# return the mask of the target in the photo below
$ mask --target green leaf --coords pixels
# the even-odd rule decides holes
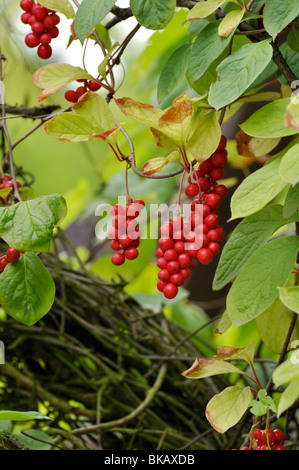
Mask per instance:
[[[205,18],[215,11],[224,3],[225,3],[225,0],[207,0],[209,1],[201,2],[199,3],[192,8],[189,13],[187,17],[187,20],[193,20],[198,19]]]
[[[74,23],[74,30],[76,35],[82,44],[86,38],[93,30],[106,16],[110,11],[116,2],[116,0],[83,0],[79,7],[77,12]]]
[[[298,94],[295,99],[294,102],[291,101],[286,108],[284,117],[285,119],[285,125],[288,129],[295,130],[295,133],[299,133],[299,109],[298,100],[297,102]]]
[[[219,25],[219,21],[215,21],[210,23],[201,31],[192,45],[191,51],[188,62],[188,77],[191,84],[192,84],[202,76],[208,69],[211,64],[218,58],[228,45],[231,38],[223,37],[219,36],[218,31]]]
[[[287,42],[288,44],[294,51],[299,52],[299,33],[298,29],[294,26],[293,26],[290,31],[287,37]]]
[[[230,34],[239,24],[241,22],[244,15],[245,11],[244,9],[240,9],[236,10],[233,10],[229,12],[221,22],[218,29],[218,32],[220,36],[227,38]]]
[[[50,251],[54,227],[60,223],[66,215],[66,203],[63,197],[58,194],[53,194],[48,196],[44,196],[26,201],[20,202],[11,206],[0,208],[0,232],[2,237],[8,245],[13,247],[22,251]]]
[[[255,399],[251,401],[249,405],[250,407],[250,412],[256,416],[262,416],[266,414],[269,409],[274,412],[276,412],[276,407],[273,400],[270,396],[268,396],[266,391],[264,389],[260,389],[258,392],[258,400]]]
[[[64,113],[56,115],[50,120],[45,123],[45,128],[48,135],[56,139],[67,142],[79,142],[86,141],[90,140],[90,136],[98,132],[102,132],[103,130],[95,125],[95,124],[86,119],[81,116],[69,113]]]
[[[231,386],[226,388],[220,393],[214,396],[209,402],[206,409],[206,417],[214,429],[218,432],[222,434],[239,422],[239,421],[246,411],[252,399],[253,395],[249,386],[244,388],[237,386]]]
[[[23,412],[19,411],[1,410],[0,413],[0,420],[21,421],[26,421],[38,419],[39,420],[43,419],[50,420],[51,418],[47,416],[35,411]]]
[[[283,207],[279,205],[273,205],[264,208],[241,221],[234,230],[228,239],[223,249],[216,271],[213,282],[213,290],[221,290],[225,285],[231,282],[237,275],[244,265],[256,251],[259,248],[267,241],[272,234],[282,226],[299,218],[299,216],[288,219],[284,219],[283,214]]]
[[[156,157],[147,161],[143,166],[142,171],[144,175],[153,175],[161,171],[171,162],[180,160],[180,153],[177,151],[173,151],[166,157]]]
[[[269,307],[278,295],[278,287],[283,287],[287,281],[291,271],[294,266],[299,248],[299,241],[297,237],[285,236],[271,241],[259,248],[243,267],[232,286],[227,297],[227,310],[232,322],[233,326],[236,327],[246,323],[257,317]]]
[[[281,300],[287,308],[294,312],[299,313],[299,286],[290,286],[288,287],[283,287],[279,288],[279,295]]]
[[[299,130],[286,127],[285,122],[285,116],[287,108],[290,102],[290,98],[284,98],[267,104],[251,115],[249,119],[240,125],[240,128],[247,134],[256,137],[268,138],[279,137],[283,137],[297,134]]]
[[[281,0],[272,0],[270,1],[266,1],[265,6],[263,13],[263,20],[264,26],[269,34],[275,39],[278,33],[282,31],[289,23],[299,15],[299,5],[297,0],[284,0],[282,3]]]
[[[299,183],[294,186],[295,187],[292,186],[290,187],[285,199],[284,204],[283,213],[284,217],[288,217],[295,213],[298,210],[299,206]]]
[[[288,385],[282,394],[279,402],[277,416],[279,417],[286,410],[294,404],[299,397],[299,370],[298,349],[291,354],[291,355],[286,361],[281,364],[274,370],[273,375],[273,381],[276,387],[279,387],[283,385]]]
[[[190,21],[188,27],[188,38],[190,42],[209,24],[209,21],[205,19],[202,19],[198,20]]]
[[[230,220],[246,217],[256,212],[267,205],[286,185],[286,181],[281,178],[279,170],[282,157],[281,156],[266,164],[261,168],[250,174],[247,178],[243,180],[234,193],[231,199],[231,210],[232,216]]]
[[[27,448],[33,450],[40,450],[38,451],[47,450],[51,450],[51,438],[44,432],[38,429],[30,429],[26,430],[26,435],[22,434],[22,432],[18,434],[13,434],[13,437],[16,439]],[[41,440],[42,440],[46,442],[41,442]],[[48,440],[48,444],[44,443],[47,442]],[[32,438],[30,437],[28,436],[32,436]]]
[[[33,82],[39,87],[43,89],[43,90],[38,99],[40,102],[56,92],[69,83],[78,79],[93,79],[92,75],[88,74],[84,69],[70,65],[71,64],[51,63],[53,64],[48,64],[42,67],[35,72],[32,77]]]
[[[189,150],[196,159],[200,160],[209,158],[212,153],[217,149],[220,140],[221,134],[221,128],[218,120],[216,111],[212,110],[213,111],[202,111],[196,121],[195,128],[188,141],[188,146]]]
[[[164,29],[167,25],[172,19],[175,11],[176,4],[176,0],[130,0],[130,6],[133,13],[138,22],[147,29],[156,30]]]
[[[33,325],[48,313],[54,301],[55,293],[55,284],[50,274],[36,254],[31,252],[26,252],[20,256],[18,261],[7,265],[0,277],[0,304],[7,314],[16,320],[29,326]]]
[[[282,160],[279,168],[279,172],[282,179],[287,182],[295,186],[299,181],[299,160],[298,156],[299,150],[299,144],[297,144],[287,151]]]
[[[179,84],[185,76],[191,44],[185,44],[184,45],[175,50],[172,55],[171,55],[162,69],[158,82],[157,93],[158,102],[160,103],[171,94],[174,90]]]
[[[40,0],[39,3],[43,6],[50,9],[63,14],[64,15],[69,19],[73,19],[75,17],[75,13],[73,8],[69,0]]]
[[[219,79],[211,85],[209,93],[209,103],[217,109],[219,109],[231,103],[240,97],[263,71],[271,60],[273,51],[271,46],[267,40],[258,43],[246,44],[221,62],[217,69]]]
[[[278,419],[284,411],[285,411],[293,405],[299,397],[299,377],[295,379],[294,379],[286,388],[282,394],[279,403],[278,408],[277,415]]]

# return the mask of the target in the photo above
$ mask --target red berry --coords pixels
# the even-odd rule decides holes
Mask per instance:
[[[43,21],[45,28],[50,29],[57,25],[59,22],[60,21],[58,15],[54,14],[53,14],[46,16]]]
[[[181,253],[183,254],[179,254],[178,258],[178,262],[179,262],[181,268],[186,268],[190,266],[192,261],[191,257],[186,253]]]
[[[113,215],[122,214],[120,215],[125,215],[125,209],[120,205],[117,204],[115,205],[111,208],[110,213]]]
[[[187,251],[190,256],[195,257],[197,256],[197,252],[199,248],[199,246],[195,243],[191,243],[187,245]]]
[[[164,296],[168,299],[172,299],[175,298],[178,292],[178,287],[175,285],[171,283],[167,283],[163,291]]]
[[[227,144],[227,139],[223,134],[220,139],[219,145],[218,146],[217,151],[225,149],[225,148]]]
[[[200,204],[200,201],[198,199],[194,199],[196,200],[193,200],[190,207],[191,207],[191,211],[195,211],[196,210],[196,206]]]
[[[205,160],[205,161],[201,163],[199,167],[201,171],[205,174],[210,172],[212,168],[212,164],[210,159],[209,159]]]
[[[25,43],[28,47],[32,48],[37,47],[40,43],[40,39],[38,35],[34,33],[30,33],[25,36]]]
[[[199,192],[199,188],[197,184],[191,184],[193,183],[186,185],[185,192],[186,196],[187,196],[191,198],[195,197]]]
[[[112,255],[111,260],[112,263],[117,266],[122,265],[125,261],[125,257],[123,253],[116,253]]]
[[[124,253],[126,258],[129,260],[133,260],[137,258],[139,253],[138,254],[138,250],[134,247],[129,247],[131,248],[127,248]]]
[[[31,11],[35,16],[38,21],[42,21],[47,17],[47,13],[45,9],[40,5],[38,4],[34,4],[31,10]]]
[[[120,244],[119,244],[118,240],[112,240],[110,246],[111,244],[111,248],[115,251],[119,251],[121,248]]]
[[[6,257],[9,263],[10,262],[14,262],[18,260],[20,256],[20,251],[12,247],[9,247],[6,253]]]
[[[38,34],[36,35],[41,35],[44,31],[45,29],[43,23],[39,21],[37,21],[33,23],[31,27],[33,33]]]
[[[218,226],[215,228],[218,234],[219,238],[220,241],[223,237],[224,237],[225,233],[223,228],[220,226]]]
[[[200,187],[203,192],[209,191],[211,184],[210,180],[208,178],[202,177],[204,178],[199,178],[198,182]]]
[[[279,443],[283,442],[284,438],[284,434],[282,430],[278,429],[274,429],[274,431],[273,431],[275,435],[275,441],[277,444],[281,444]]]
[[[24,12],[21,16],[21,21],[25,24],[29,24],[29,19],[31,15],[31,13],[29,12]]]
[[[162,280],[159,280],[157,284],[157,287],[160,292],[163,292],[164,289],[167,284],[168,283]]]
[[[257,428],[255,429],[254,429],[253,433],[253,437],[256,439],[254,440],[261,441],[261,436],[262,432],[261,429]]]
[[[275,450],[286,450],[286,449],[283,445],[279,444],[277,445],[272,449]]]
[[[185,250],[185,243],[182,241],[177,241],[174,245],[174,249],[180,254],[184,252]]]
[[[78,99],[86,93],[88,92],[88,89],[86,87],[82,86],[80,87],[78,87],[76,91],[77,97]]]
[[[159,281],[160,280],[168,282],[170,278],[170,274],[168,270],[166,269],[161,269],[158,274]]]
[[[250,450],[250,448],[245,446],[246,447],[243,447],[239,450]]]
[[[52,49],[50,45],[45,45],[41,44],[38,48],[37,52],[38,56],[42,59],[47,59],[51,57],[52,53]]]
[[[227,151],[225,150],[221,150],[223,151],[217,151],[211,156],[211,160],[213,167],[224,167],[227,162]]]
[[[221,203],[221,197],[216,194],[208,194],[205,199],[205,205],[209,206],[209,208],[213,209],[217,209]]]
[[[213,258],[213,253],[207,248],[200,248],[197,253],[197,257],[198,261],[205,265],[209,264],[212,262]]]
[[[2,272],[5,268],[9,262],[6,257],[5,255],[1,257],[0,260],[0,271]]]
[[[132,244],[132,240],[129,236],[128,234],[124,234],[119,237],[119,241],[120,245],[124,248],[128,248]]]
[[[76,92],[73,90],[67,90],[64,95],[65,99],[70,102],[75,103],[79,100],[78,99]]]
[[[101,85],[95,81],[90,80],[89,82],[88,80],[87,86],[90,90],[94,92],[97,91],[101,88]]]
[[[185,280],[181,273],[176,273],[170,276],[170,282],[178,286],[182,286],[183,285]]]
[[[166,269],[167,267],[168,262],[167,261],[164,257],[160,257],[157,261],[157,266],[161,269]]]
[[[215,242],[211,242],[211,244],[210,242],[207,248],[212,252],[214,256],[218,254],[220,250],[220,248],[219,244]]]
[[[219,235],[217,230],[216,229],[212,229],[207,233],[208,239],[209,237],[210,242],[217,242],[219,239]]]
[[[41,44],[46,45],[50,44],[52,39],[50,34],[48,33],[43,33],[42,35],[41,33],[40,40]]]
[[[116,227],[117,228],[121,227],[125,227],[126,221],[125,217],[122,216],[122,215],[112,216],[112,226]]]
[[[59,29],[55,26],[51,27],[53,28],[49,28],[47,32],[49,33],[52,39],[54,39],[58,37],[59,33]]]
[[[167,265],[167,270],[168,270],[170,274],[175,274],[179,272],[180,268],[180,266],[178,262],[173,260],[174,261],[169,261]]]
[[[205,217],[204,222],[210,228],[215,228],[217,226],[218,222],[218,216],[215,214],[209,214],[209,215]]]
[[[185,268],[181,268],[179,272],[183,277],[185,281],[186,280],[190,277],[191,273],[189,269]]]
[[[1,188],[2,189],[14,188],[14,184],[13,181],[4,181],[6,182],[2,183]]]
[[[158,248],[156,251],[156,254],[157,258],[160,258],[164,256],[164,252],[160,249],[162,248]]]
[[[160,231],[161,236],[165,238],[166,237],[172,237],[173,233],[173,226],[171,222],[166,222],[168,223],[165,223],[161,226],[159,231]]]
[[[21,0],[20,5],[21,8],[26,12],[30,12],[33,6],[33,4],[32,0]]]
[[[223,185],[216,185],[214,189],[214,193],[221,197],[222,198],[223,198],[227,195],[228,191],[227,187]]]
[[[168,261],[176,261],[178,257],[177,251],[173,249],[167,249],[164,254],[164,258]]]
[[[172,238],[160,238],[158,243],[160,248],[164,251],[171,249],[174,247],[174,242]]]
[[[216,181],[223,178],[223,172],[222,168],[218,168],[216,167],[212,169],[210,173],[210,176],[212,180]]]

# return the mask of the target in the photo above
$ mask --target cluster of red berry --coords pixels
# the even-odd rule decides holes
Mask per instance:
[[[7,265],[12,262],[16,262],[19,259],[20,255],[22,252],[10,246],[6,252],[6,254],[1,257],[0,258],[0,273],[2,273]]]
[[[112,219],[112,226],[108,232],[108,238],[112,239],[111,244],[111,248],[117,252],[112,255],[111,260],[112,263],[117,266],[121,265],[127,260],[133,260],[137,258],[139,253],[137,249],[140,243],[141,231],[140,233],[138,222],[136,219],[139,215],[145,205],[144,201],[139,199],[133,200],[135,201],[129,200],[125,208],[119,204],[114,205],[111,209]]]
[[[59,33],[57,26],[61,20],[55,11],[54,11],[44,7],[32,0],[21,0],[20,5],[24,12],[21,16],[21,20],[23,23],[31,26],[31,32],[26,35],[25,40],[25,44],[30,48],[38,47],[37,54],[41,59],[47,59],[51,57],[52,53],[52,48],[50,44],[53,39],[58,37]]]
[[[5,173],[4,174],[3,176],[0,176],[0,190],[11,188],[11,190],[9,194],[6,198],[0,197],[0,202],[4,203],[8,203],[8,199],[9,199],[12,193],[12,191],[14,187],[14,183],[11,176],[9,174]],[[22,186],[20,182],[17,180],[16,182],[18,187],[20,187]]]
[[[223,177],[223,168],[227,161],[227,153],[226,148],[227,139],[222,135],[217,149],[209,158],[199,165],[198,169],[192,171],[192,175],[188,179],[188,184],[185,189],[186,197],[195,198],[191,203],[191,212],[189,216],[189,221],[185,221],[181,216],[172,218],[161,226],[160,231],[159,247],[156,253],[158,258],[157,265],[160,269],[158,276],[159,280],[157,284],[158,290],[162,292],[166,298],[173,299],[178,294],[178,289],[189,277],[194,265],[195,258],[202,264],[206,265],[211,263],[215,255],[219,254],[220,248],[218,243],[224,236],[224,230],[219,224],[218,208],[228,191],[224,185],[216,183]]]
[[[253,436],[255,440],[256,444],[256,450],[287,450],[282,444],[284,440],[284,434],[282,430],[278,429],[266,429],[268,430],[255,429],[253,432]],[[241,450],[253,450],[248,447],[242,447]]]
[[[77,103],[80,97],[85,94],[89,90],[94,92],[98,91],[101,87],[101,85],[97,82],[93,80],[78,79],[77,82],[82,83],[76,90],[67,90],[64,95],[66,100],[73,103]]]

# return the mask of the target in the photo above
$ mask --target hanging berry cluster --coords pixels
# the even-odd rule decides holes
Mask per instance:
[[[3,176],[0,176],[0,190],[7,189],[9,189],[10,187],[11,190],[7,196],[5,198],[1,197],[0,198],[0,202],[4,204],[8,204],[10,202],[9,201],[14,193],[14,183],[12,178],[9,174],[5,173],[4,174]],[[17,179],[16,183],[19,188],[22,186],[21,184]]]
[[[88,90],[95,92],[99,90],[102,86],[100,84],[93,80],[78,79],[77,82],[82,83],[76,90],[67,90],[64,95],[66,100],[73,103],[77,103],[80,97],[86,93],[88,92]]]
[[[125,208],[119,204],[114,205],[111,209],[112,219],[112,226],[108,232],[108,238],[112,239],[111,244],[112,250],[116,251],[111,258],[112,263],[117,266],[122,265],[127,260],[133,260],[137,258],[139,254],[138,249],[140,242],[141,233],[139,229],[138,221],[136,220],[145,205],[144,200],[137,199],[133,201],[129,199]]]
[[[52,53],[52,48],[50,44],[53,39],[58,37],[59,33],[57,26],[60,21],[60,19],[56,12],[44,7],[32,0],[21,0],[20,5],[24,12],[21,16],[21,20],[23,23],[31,26],[31,32],[26,35],[25,40],[25,44],[30,48],[38,47],[37,54],[41,59],[47,59],[51,57]]]
[[[253,436],[255,440],[256,446],[256,450],[287,450],[282,444],[284,440],[284,434],[282,430],[278,429],[273,429],[275,430],[269,429],[264,430],[258,429],[253,430]],[[241,450],[253,450],[252,447],[242,447]]]
[[[2,273],[7,265],[12,262],[16,262],[19,259],[20,255],[22,252],[10,246],[6,252],[6,254],[0,257],[0,274]]]
[[[219,254],[220,248],[218,243],[224,236],[224,230],[219,224],[218,208],[228,191],[224,185],[218,184],[218,180],[223,179],[223,168],[227,162],[226,139],[223,135],[217,149],[209,158],[199,165],[199,169],[194,169],[188,179],[188,184],[185,189],[186,197],[195,198],[191,203],[191,211],[188,222],[181,217],[175,217],[161,226],[160,231],[159,247],[156,253],[158,259],[156,264],[159,268],[157,288],[169,299],[176,297],[178,290],[190,276],[196,258],[203,266],[211,263],[215,255]]]

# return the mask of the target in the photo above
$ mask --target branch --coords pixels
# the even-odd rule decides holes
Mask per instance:
[[[48,115],[61,108],[59,107],[61,106],[55,105],[42,107],[38,107],[16,106],[11,106],[6,104],[5,107],[6,114],[18,115],[19,116],[25,118],[40,118]],[[0,110],[2,113],[2,106],[0,103]]]

